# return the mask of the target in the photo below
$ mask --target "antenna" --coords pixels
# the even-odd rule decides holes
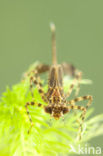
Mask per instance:
[[[50,26],[52,34],[52,61],[54,65],[57,64],[56,53],[56,39],[55,35],[56,37],[55,31],[55,27],[54,23],[51,23]]]

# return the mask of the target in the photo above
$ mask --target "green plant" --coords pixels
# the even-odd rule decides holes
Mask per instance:
[[[29,80],[27,77],[26,80],[22,81],[18,84],[14,85],[11,89],[8,86],[6,90],[2,95],[2,96],[0,100],[0,156],[56,156],[61,154],[62,156],[65,155],[71,154],[74,152],[78,151],[78,144],[82,145],[87,142],[92,138],[99,135],[103,134],[103,114],[90,118],[91,113],[92,115],[93,109],[89,109],[87,113],[86,118],[84,125],[83,137],[81,141],[76,140],[76,138],[78,131],[78,124],[76,120],[80,114],[80,113],[76,115],[75,116],[73,112],[67,114],[64,121],[63,122],[61,118],[59,121],[55,121],[53,118],[50,122],[50,116],[41,109],[43,108],[34,107],[30,106],[29,109],[32,119],[34,123],[34,127],[32,129],[30,134],[27,133],[28,130],[30,126],[30,124],[25,108],[25,104],[27,101],[31,101],[32,98],[29,89]],[[42,100],[36,88],[34,89],[35,101],[45,104]],[[64,89],[66,90],[69,86],[72,81],[65,78],[64,79]],[[84,80],[83,79],[81,83],[86,83],[90,81],[85,80]],[[48,85],[44,85],[44,89],[46,90]],[[30,67],[30,70],[36,65],[35,63],[34,65]]]

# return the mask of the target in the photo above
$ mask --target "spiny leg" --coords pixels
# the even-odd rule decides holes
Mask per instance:
[[[32,78],[33,76],[37,77],[38,74],[41,74],[46,72],[49,71],[50,67],[50,65],[42,64],[38,64],[34,69],[26,73],[25,73],[23,77],[24,77],[23,80],[23,82],[26,77],[30,77],[30,89],[32,97],[33,97],[33,83]]]
[[[89,106],[91,105],[92,101],[92,96],[88,95],[89,96],[78,97],[73,100],[71,100],[67,103],[71,105],[72,106],[68,106],[69,109],[75,109],[73,110],[79,109],[77,110],[82,110],[83,112],[80,117],[81,118],[81,122],[79,128],[79,130],[80,134],[78,134],[79,138],[80,141],[81,139],[81,137],[83,129],[82,127],[85,117],[86,112]],[[87,104],[86,103],[86,107],[80,106],[76,106],[75,103],[77,102],[84,101],[85,100],[89,100]]]
[[[33,89],[33,76],[31,76],[30,79],[30,89],[32,97],[34,98]]]
[[[32,71],[33,75],[31,76],[30,77],[30,89],[32,97],[34,98],[33,89],[33,79],[35,78],[36,80],[37,76],[37,70]]]
[[[81,106],[71,105],[73,106],[68,106],[68,109],[79,110],[83,111],[82,115],[83,114],[82,122],[79,122],[80,126],[79,124],[79,130],[78,137],[79,135],[79,140],[81,140],[82,133],[83,129],[82,127],[83,123],[83,119],[86,113],[86,108]]]
[[[47,102],[46,96],[43,90],[43,87],[39,76],[37,75],[44,72],[45,72],[49,70],[49,66],[47,65],[40,64],[34,69],[36,70],[32,70],[31,73],[28,74],[31,75],[30,78],[30,88],[32,96],[33,98],[33,84],[35,84],[36,85],[41,96],[44,101]]]
[[[46,103],[47,101],[46,94],[44,92],[43,87],[41,81],[39,77],[35,77],[35,75],[31,77],[30,80],[31,82],[35,84],[42,98]],[[33,87],[32,84],[31,87]]]
[[[72,92],[74,87],[76,86],[74,85],[78,85],[76,87],[75,95],[76,97],[79,93],[80,88],[80,84],[82,76],[82,72],[81,72],[72,65],[71,64],[63,63],[62,65],[64,73],[65,74],[72,76],[74,79],[71,85],[70,86],[68,91],[66,95],[66,98],[70,96]],[[77,114],[75,111],[74,113],[75,117]]]
[[[29,114],[28,106],[31,106],[29,105],[33,106],[36,105],[34,106],[42,107],[43,105],[39,103],[36,103],[32,101],[33,102],[27,102],[25,106],[27,114],[29,118],[29,120],[31,124],[30,129],[29,127],[28,134],[29,134],[33,126],[34,125],[32,120],[31,117],[30,112]]]
[[[36,85],[39,84],[39,86],[41,86],[42,87],[42,84],[40,78],[38,77],[38,74],[40,74],[49,71],[50,66],[49,65],[45,65],[45,64],[39,64],[39,65],[37,65],[37,67],[33,70],[31,72],[28,73],[28,77],[30,74],[33,74],[33,76],[30,77],[30,90],[31,90],[31,93],[33,97],[33,90],[32,90],[32,87],[33,87],[33,81],[32,80],[33,80],[33,77],[34,77],[35,80],[34,80],[34,82]],[[38,79],[39,79],[39,80]],[[39,81],[39,82],[38,82]]]

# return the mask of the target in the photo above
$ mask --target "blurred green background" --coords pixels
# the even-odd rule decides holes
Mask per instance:
[[[13,86],[12,85],[19,82],[21,78],[22,73],[27,69],[29,65],[38,60],[45,63],[51,63],[51,35],[49,26],[50,22],[54,22],[56,26],[56,33],[58,57],[58,60],[60,63],[64,61],[75,64],[74,65],[83,71],[83,77],[93,80],[93,85],[81,86],[81,90],[80,95],[85,95],[89,94],[93,95],[94,99],[93,103],[95,110],[95,114],[102,113],[103,107],[102,103],[103,103],[102,95],[103,91],[102,83],[103,75],[102,67],[103,65],[103,2],[102,0],[96,1],[98,0],[62,0],[64,1],[56,0],[51,1],[47,0],[43,1],[30,0],[0,0],[0,94],[4,91],[7,85]],[[101,146],[102,140],[103,138],[99,137],[92,141],[92,145],[96,145]]]

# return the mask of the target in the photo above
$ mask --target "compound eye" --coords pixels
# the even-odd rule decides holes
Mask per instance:
[[[45,112],[51,114],[52,114],[52,108],[48,106],[46,107],[45,108]]]
[[[69,112],[69,109],[66,107],[64,107],[63,110],[63,114],[65,114]]]

